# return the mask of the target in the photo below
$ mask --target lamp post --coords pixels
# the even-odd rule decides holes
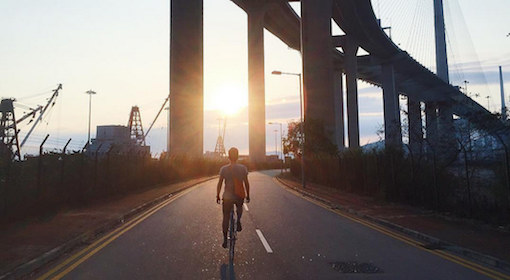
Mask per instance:
[[[275,129],[274,131],[275,135],[275,153],[277,156],[278,159],[279,157],[278,151],[277,138],[277,134],[278,130]]]
[[[91,123],[91,99],[92,95],[98,94],[97,93],[91,90],[89,90],[85,93],[89,95],[89,111],[88,128],[88,138],[87,143],[91,144],[90,143],[90,139]]]
[[[463,81],[464,85],[465,95],[468,96],[469,96],[468,87],[469,81],[465,80]]]
[[[283,132],[282,123],[278,122],[270,122],[267,124],[274,125],[280,125],[280,134],[281,152],[282,156],[281,169],[281,174],[283,174],[283,172],[285,156],[283,152],[284,151],[283,146]],[[275,147],[276,145],[276,134],[275,136]],[[275,134],[277,131],[278,130],[275,130]]]
[[[302,93],[302,77],[301,73],[293,73],[278,71],[276,70],[271,72],[274,75],[287,75],[298,76],[299,80],[299,84],[300,104],[300,121],[301,125],[302,137],[303,138],[301,142],[302,144],[301,150],[302,152],[301,171],[302,187],[304,188],[306,187],[305,174],[305,167],[304,169],[305,161],[305,147],[304,143],[305,139],[304,130],[304,122],[303,103],[302,98],[303,100]]]
[[[169,110],[170,112],[170,107],[165,107],[167,108],[163,109],[168,111],[167,118],[167,140],[167,146],[166,144],[167,150],[166,156],[168,159],[170,152],[170,148],[169,150],[170,144],[170,115]]]

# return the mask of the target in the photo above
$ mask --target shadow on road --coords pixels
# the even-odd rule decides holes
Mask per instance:
[[[223,264],[222,264],[220,268],[220,275],[222,280],[232,280],[236,279],[233,265]]]

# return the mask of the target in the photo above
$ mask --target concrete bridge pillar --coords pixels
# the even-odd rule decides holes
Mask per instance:
[[[170,60],[170,138],[168,149],[169,155],[203,156],[203,150],[203,0],[171,0],[171,27]]]
[[[347,99],[348,136],[349,148],[360,148],[359,125],[358,100],[357,73],[357,52],[359,47],[358,44],[348,37],[346,37],[342,47],[345,55],[345,71],[346,77]]]
[[[455,130],[453,122],[453,112],[452,107],[448,104],[442,103],[438,103],[438,123],[437,121],[438,128],[438,151],[444,159],[448,159],[456,153],[454,148],[456,144],[455,134]]]
[[[301,51],[302,55],[305,117],[305,122],[312,120],[321,122],[324,126],[325,131],[332,143],[336,143],[335,132],[336,128],[335,117],[335,102],[333,72],[332,51],[331,26],[332,0],[301,0]]]
[[[383,93],[384,115],[385,139],[385,144],[386,148],[401,149],[402,145],[401,123],[400,116],[399,96],[396,89],[394,73],[394,69],[392,64],[382,64],[382,81]]]
[[[249,150],[250,160],[256,162],[265,161],[266,148],[265,121],[265,90],[264,67],[264,20],[265,10],[264,5],[254,5],[248,9],[248,79],[249,95],[248,100],[249,122]]]
[[[426,102],[425,105],[425,113],[426,129],[426,133],[427,149],[435,149],[438,139],[437,134],[438,126],[437,121],[438,123],[437,116],[437,104],[434,102]]]
[[[422,152],[423,132],[422,126],[421,107],[420,102],[408,96],[408,126],[409,143],[410,149],[413,155],[418,155]]]
[[[335,112],[336,134],[335,133],[336,140],[335,144],[336,144],[339,150],[343,150],[345,148],[344,125],[344,120],[343,97],[343,75],[341,71],[335,71],[334,80]]]

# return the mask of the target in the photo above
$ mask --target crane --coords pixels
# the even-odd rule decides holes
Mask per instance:
[[[12,160],[13,159],[17,158],[21,161],[21,155],[20,150],[27,140],[39,122],[41,121],[44,114],[50,105],[53,106],[55,103],[54,99],[58,96],[58,92],[62,89],[62,84],[59,84],[57,89],[53,90],[53,94],[45,106],[38,106],[20,118],[16,120],[14,112],[14,105],[15,99],[2,99],[0,105],[0,142],[2,150],[2,153],[10,154]],[[20,145],[19,140],[19,132],[17,125],[31,117],[34,118],[38,112],[40,114]]]
[[[226,128],[227,119],[226,117],[222,119],[218,119],[219,123],[218,132],[218,136],[216,144],[214,153],[221,157],[227,156],[226,155],[226,153],[224,145],[225,134]],[[223,120],[224,121],[223,126],[221,126],[221,120]]]
[[[131,110],[131,111],[128,123],[128,128],[130,132],[130,135],[131,139],[135,140],[136,144],[143,146],[145,146],[145,135],[143,131],[143,127],[142,124],[140,111],[138,106],[133,106]]]
[[[153,126],[157,120],[159,116],[164,108],[166,104],[169,100],[169,97],[168,97],[166,98],[165,98],[164,102],[157,114],[155,118],[146,132],[144,136],[144,140],[146,138],[150,131]]]
[[[62,84],[59,84],[57,88],[54,90],[52,95],[45,106],[41,109],[40,106],[38,107],[41,113],[32,126],[29,131],[25,136],[20,146],[21,148],[25,144],[31,134],[39,122],[41,121],[44,114],[50,105],[53,106],[55,105],[55,101],[54,101],[58,95],[59,92],[62,88]]]

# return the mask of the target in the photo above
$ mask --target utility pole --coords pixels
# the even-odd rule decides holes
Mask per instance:
[[[91,90],[89,90],[85,93],[89,95],[89,111],[88,128],[88,138],[87,143],[90,143],[91,120],[91,99],[92,95],[98,94],[97,93]]]

